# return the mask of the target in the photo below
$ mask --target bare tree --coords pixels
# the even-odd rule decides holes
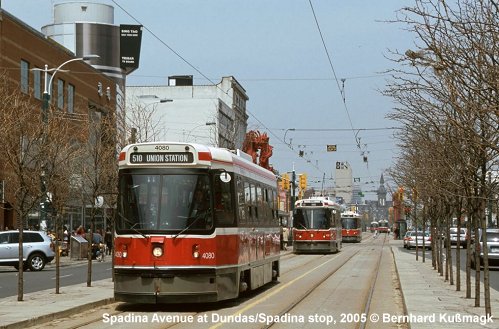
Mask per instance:
[[[113,112],[98,111],[92,108],[89,114],[88,129],[88,141],[84,146],[79,163],[78,169],[80,173],[82,180],[83,191],[82,195],[83,203],[90,208],[90,229],[87,238],[89,245],[87,257],[88,259],[87,286],[91,287],[92,277],[92,249],[91,247],[95,230],[95,220],[98,212],[102,205],[98,204],[98,200],[104,199],[105,204],[115,204],[117,180],[117,170],[116,133],[115,135],[116,120]]]
[[[0,123],[2,127],[0,135],[4,148],[2,171],[5,176],[7,198],[12,198],[9,204],[15,212],[17,219],[17,228],[19,232],[18,296],[19,301],[23,301],[23,270],[26,268],[23,261],[23,231],[27,224],[28,214],[39,207],[41,193],[40,184],[42,158],[39,154],[43,148],[42,144],[44,133],[44,129],[38,120],[33,120],[33,113],[37,113],[36,109],[27,100],[26,96],[21,94],[17,89],[12,88],[6,74],[2,73],[0,77],[0,93],[2,100],[0,104]]]
[[[401,143],[401,147],[420,149],[419,154],[426,154],[427,164],[420,163],[425,173],[439,173],[428,177],[419,175],[410,169],[399,173],[400,177],[417,175],[417,179],[433,189],[426,194],[430,207],[438,207],[448,220],[461,203],[466,206],[468,217],[486,234],[486,224],[484,216],[485,202],[492,197],[495,186],[485,179],[492,168],[497,167],[499,137],[497,133],[499,112],[498,89],[499,17],[498,3],[493,0],[459,0],[451,3],[441,0],[416,0],[413,7],[403,8],[399,22],[406,24],[409,30],[415,32],[416,50],[409,50],[402,54],[395,53],[395,61],[408,65],[393,72],[393,79],[385,92],[400,104],[389,117],[402,123],[403,129],[411,132]],[[484,269],[485,313],[491,314],[487,248],[484,240]],[[479,265],[475,285],[475,305],[480,306]],[[421,143],[421,138],[428,130],[433,144]],[[447,253],[447,265],[451,266],[450,251],[448,246]],[[407,156],[403,154],[400,161],[407,161]],[[434,170],[435,163],[443,170]],[[453,276],[450,271],[449,278],[451,285]]]

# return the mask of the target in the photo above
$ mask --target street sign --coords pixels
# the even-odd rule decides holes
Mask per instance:
[[[337,145],[335,144],[333,145],[327,145],[327,152],[333,152],[337,151]]]

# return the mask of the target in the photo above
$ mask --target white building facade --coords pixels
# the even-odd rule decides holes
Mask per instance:
[[[248,97],[245,90],[233,76],[223,77],[220,83],[212,85],[192,85],[192,76],[171,76],[167,86],[126,86],[126,98],[127,124],[136,130],[136,142],[158,141],[162,140],[167,141],[193,142],[231,149],[242,148],[247,126],[246,104]]]
[[[353,189],[353,184],[352,169],[349,163],[345,161],[346,162],[336,162],[335,174],[336,190],[336,198],[341,197],[346,205],[352,203]]]

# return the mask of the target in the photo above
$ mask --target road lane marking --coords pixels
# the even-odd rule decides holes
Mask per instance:
[[[59,278],[63,278],[73,276],[73,274],[67,274],[69,275],[65,275],[59,276]],[[55,277],[50,278],[53,280],[54,280],[57,278]]]
[[[240,310],[232,314],[231,316],[236,316],[243,313],[271,297],[304,277],[332,261],[336,259],[336,257],[334,257],[329,260],[321,264],[301,275],[289,282],[280,287],[272,292],[248,305]],[[214,329],[219,327],[223,325],[225,323],[221,322],[209,328],[210,329]]]

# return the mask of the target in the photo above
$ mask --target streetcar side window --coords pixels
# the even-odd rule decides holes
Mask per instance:
[[[245,191],[243,182],[241,177],[239,176],[238,175],[237,180],[236,186],[237,194],[238,210],[239,222],[244,225],[247,221],[246,210],[245,195]]]
[[[232,199],[231,184],[228,182],[222,182],[217,174],[214,178],[214,207],[216,216],[217,226],[231,226],[234,222],[234,209]]]
[[[248,182],[244,182],[244,183],[245,203],[247,208],[248,220],[250,223],[252,220],[253,215],[252,208],[252,203],[253,205],[252,198],[252,185]]]
[[[261,187],[257,185],[256,187],[255,185],[256,194],[255,192],[256,197],[255,208],[255,220],[258,222],[262,221],[263,217],[261,216],[264,215],[262,207],[263,203],[263,196]]]
[[[273,208],[271,203],[272,201],[271,196],[269,195],[271,191],[270,192],[268,188],[264,188],[263,191],[264,200],[263,201],[263,210],[267,225],[268,223],[269,225],[272,218],[272,212],[273,214],[272,208]]]
[[[272,190],[273,208],[273,217],[274,219],[278,219],[278,208],[279,210],[278,202],[278,198],[276,190]]]

